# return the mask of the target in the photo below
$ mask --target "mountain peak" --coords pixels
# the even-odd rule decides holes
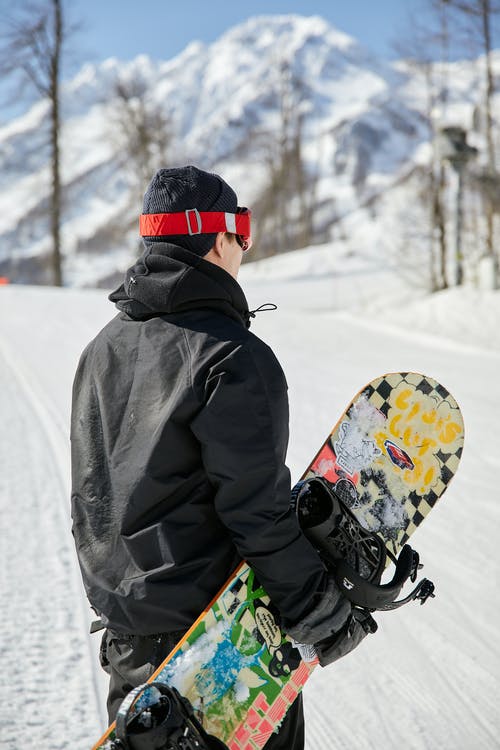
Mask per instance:
[[[137,170],[118,137],[116,81],[139,78],[145,89],[144,107],[152,106],[162,122],[168,122],[169,150],[163,164],[151,163],[151,169],[190,163],[225,174],[245,205],[265,204],[285,134],[289,145],[297,137],[305,176],[315,183],[310,190],[311,225],[319,238],[327,239],[341,217],[348,216],[399,180],[402,172],[415,166],[415,154],[430,135],[425,122],[425,93],[419,83],[411,90],[412,73],[376,59],[353,39],[318,16],[266,15],[253,17],[227,31],[210,45],[192,41],[178,56],[158,63],[144,54],[127,63],[111,58],[98,64],[87,63],[63,88],[62,170],[64,199],[63,224],[67,274],[77,282],[80,268],[93,269],[96,284],[109,270],[137,252],[136,220],[139,196],[146,186],[137,184]],[[16,266],[11,248],[16,248],[16,257],[37,258],[35,266],[41,268],[50,248],[46,207],[50,189],[49,168],[50,160],[44,128],[48,125],[48,108],[39,104],[25,116],[0,130],[0,275],[12,275]],[[472,97],[481,92],[470,72],[463,73],[455,94],[473,108]]]

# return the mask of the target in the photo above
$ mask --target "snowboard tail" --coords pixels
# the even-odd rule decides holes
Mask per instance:
[[[452,395],[438,382],[424,375],[409,372],[384,375],[367,384],[353,399],[323,444],[303,476],[302,481],[320,478],[366,533],[373,535],[386,551],[383,564],[390,564],[444,493],[457,470],[463,448],[464,428],[461,413]],[[249,566],[243,562],[149,681],[166,682],[191,702],[205,730],[219,738],[232,750],[260,750],[276,730],[317,664],[317,659],[311,654],[312,661],[304,661],[295,644],[279,627],[279,614]],[[114,734],[114,723],[92,750],[112,750]],[[146,690],[141,697],[142,706],[153,700]],[[361,566],[358,572],[368,579]]]

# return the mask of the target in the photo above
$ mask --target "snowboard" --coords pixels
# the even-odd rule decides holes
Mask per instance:
[[[368,383],[352,400],[302,476],[302,481],[317,476],[337,493],[363,528],[377,535],[389,553],[387,564],[391,563],[443,494],[458,468],[464,442],[464,427],[460,409],[452,396],[441,384],[429,377],[412,372],[387,374]],[[190,701],[206,731],[221,739],[232,750],[255,750],[263,748],[304,686],[318,662],[314,654],[308,656],[279,628],[279,614],[249,566],[243,562],[151,678],[175,688]],[[114,723],[92,750],[108,750],[113,747]],[[153,688],[146,688],[135,707],[139,711],[154,701]]]

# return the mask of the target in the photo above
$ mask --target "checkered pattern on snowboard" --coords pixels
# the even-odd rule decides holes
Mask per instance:
[[[271,605],[265,592],[256,589],[254,575],[246,564],[242,564],[183,639],[150,679],[162,679],[178,688],[205,715],[206,729],[223,739],[231,750],[260,750],[278,726],[315,667],[315,663],[294,662],[290,655],[295,649],[283,633],[273,634],[269,616],[256,618],[255,601],[257,596],[259,609]],[[436,405],[445,403],[462,431],[451,444],[441,445],[433,455],[439,472],[428,491],[422,492],[422,487],[411,483],[411,472],[399,471],[383,451],[383,439],[366,431],[361,433],[361,442],[372,443],[373,461],[347,478],[353,493],[345,492],[343,497],[352,499],[352,509],[362,524],[385,537],[391,550],[396,553],[422,521],[441,495],[457,469],[463,442],[463,425],[458,407],[447,391],[432,379],[412,373],[395,373],[377,379],[363,389],[349,406],[304,475],[327,473],[333,483],[346,477],[346,471],[335,463],[335,443],[342,439],[340,427],[356,419],[356,405],[360,400],[373,406],[372,412],[379,416],[377,430],[382,421],[379,412],[390,422],[395,398],[401,387],[414,393],[433,398]],[[393,509],[404,507],[408,516],[396,531],[388,524],[381,526],[379,504],[393,491]],[[278,648],[281,661],[289,658],[290,672],[277,678],[271,667]],[[115,734],[113,724],[92,750],[106,750]],[[217,658],[206,659],[207,646],[216,650]],[[214,700],[205,702],[205,694]],[[379,452],[373,450],[376,442]],[[257,649],[251,647],[254,640]]]
[[[391,403],[391,396],[399,385],[404,382],[413,387],[415,391],[418,391],[426,395],[430,395],[433,391],[438,394],[439,398],[443,400],[452,399],[454,406],[458,408],[455,402],[445,388],[435,381],[426,376],[415,373],[391,373],[376,380],[369,384],[362,392],[367,395],[371,403],[386,416],[389,410]]]
[[[385,450],[383,441],[379,438],[377,445],[382,454],[374,459],[371,465],[351,478],[361,502],[351,509],[362,525],[376,532],[384,537],[391,552],[397,554],[421,523],[443,493],[456,472],[461,457],[463,442],[463,421],[457,404],[446,388],[431,378],[415,373],[390,373],[373,381],[361,391],[348,408],[325,443],[330,449],[335,460],[335,445],[338,441],[341,427],[346,421],[353,423],[357,418],[356,406],[363,398],[389,421],[396,410],[397,397],[403,392],[410,395],[406,400],[428,405],[429,411],[439,412],[445,410],[448,420],[461,429],[456,439],[452,441],[451,448],[440,441],[433,426],[424,423],[422,414],[413,415],[409,420],[400,408],[397,418],[401,433],[411,445],[412,436],[421,433],[438,444],[432,450],[432,461],[434,468],[432,486],[424,488],[416,486],[413,472],[398,469]],[[404,506],[405,522],[393,526],[381,520],[381,513],[378,506],[387,501],[388,493],[392,504]],[[419,446],[405,446],[401,436],[388,433],[386,437],[401,447],[412,457],[416,453],[415,464],[419,461]],[[321,464],[312,467],[305,476],[321,473]],[[346,473],[337,468],[336,473],[340,479]],[[330,461],[328,468],[331,476],[332,470]],[[375,483],[372,478],[375,472],[377,476]],[[370,442],[371,438],[366,431],[366,437]]]
[[[236,612],[245,600],[245,588],[244,581],[239,577],[230,588],[225,591],[222,598],[222,602],[227,614],[232,615]]]
[[[420,497],[412,493],[409,496],[406,508],[410,508],[410,503],[414,510],[410,512],[410,519],[406,530],[400,541],[400,546],[404,545],[426,516],[434,506],[446,489],[448,484],[456,473],[462,452],[462,447],[456,452],[443,457],[443,462],[441,466],[441,475],[433,489],[429,491],[428,495],[424,497]]]

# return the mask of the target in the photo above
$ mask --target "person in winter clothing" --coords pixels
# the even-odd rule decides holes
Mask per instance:
[[[127,273],[124,282],[110,297],[119,311],[82,353],[74,381],[71,430],[73,534],[88,599],[106,627],[101,649],[101,662],[111,676],[108,709],[110,722],[127,692],[148,678],[243,559],[250,564],[281,614],[284,626],[295,639],[307,643],[327,642],[345,626],[352,608],[331,580],[317,554],[301,532],[290,508],[290,475],[285,463],[288,435],[287,387],[283,371],[270,348],[249,331],[252,314],[236,278],[243,254],[250,245],[250,212],[238,208],[236,194],[221,177],[190,166],[157,171],[145,195],[141,225],[145,248],[142,256]],[[303,748],[302,701],[297,700],[279,731],[268,743],[270,750]]]

